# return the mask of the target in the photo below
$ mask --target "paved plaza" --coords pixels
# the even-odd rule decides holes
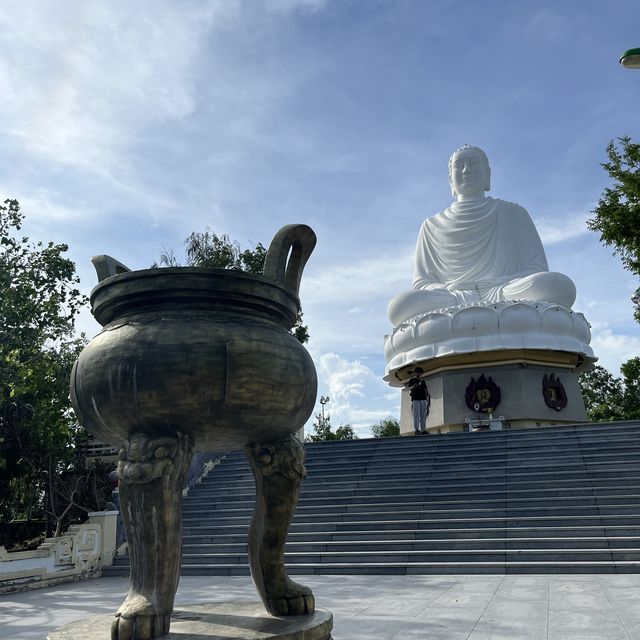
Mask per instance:
[[[319,607],[330,609],[334,614],[334,640],[544,640],[617,640],[640,639],[640,575],[546,575],[398,576],[307,576],[299,581],[313,587]],[[12,640],[44,640],[49,632],[59,626],[87,616],[114,611],[126,591],[128,579],[111,577],[28,592],[0,596],[0,638]],[[177,595],[176,610],[181,604],[203,602],[255,601],[257,597],[250,577],[182,577]],[[97,632],[95,640],[104,640]]]

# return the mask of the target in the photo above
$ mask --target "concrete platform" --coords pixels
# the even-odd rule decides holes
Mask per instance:
[[[313,588],[318,606],[334,614],[333,639],[341,640],[640,640],[640,574],[616,575],[554,575],[320,576],[301,578],[301,582]],[[52,630],[75,620],[114,612],[126,593],[127,578],[112,577],[21,593],[0,596],[0,638],[10,640],[44,640]],[[201,602],[225,603],[255,601],[257,597],[250,577],[197,576],[182,577],[175,606]]]
[[[331,640],[332,614],[324,609],[316,610],[311,616],[295,616],[276,618],[267,614],[261,603],[250,602],[248,603],[196,604],[178,606],[173,612],[170,633],[162,637],[168,640],[204,640],[208,637],[212,640]],[[48,635],[48,640],[110,640],[113,616],[109,614],[81,619],[67,624]]]

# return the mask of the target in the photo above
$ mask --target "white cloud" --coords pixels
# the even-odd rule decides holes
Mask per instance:
[[[3,30],[4,54],[0,62],[0,79],[10,99],[3,99],[0,109],[2,128],[35,154],[63,163],[106,174],[121,170],[129,144],[150,125],[191,114],[195,106],[192,82],[192,65],[219,5],[176,4],[169,2],[140,3],[123,5],[115,3],[77,3],[69,1],[49,5],[40,2],[36,11],[33,2],[12,2],[5,6],[0,21]]]
[[[606,368],[614,375],[619,375],[621,364],[633,357],[640,355],[640,337],[636,335],[630,335],[619,333],[614,333],[610,327],[593,330],[591,345],[595,353],[599,358],[598,364]]]
[[[203,2],[142,1],[128,4],[62,1],[51,5],[20,0],[10,0],[3,5],[0,23],[3,33],[3,55],[0,59],[0,85],[3,95],[0,111],[1,126],[17,143],[46,158],[108,175],[121,172],[131,145],[144,138],[151,128],[168,121],[185,119],[195,111],[202,93],[196,81],[203,82],[198,65],[206,48],[217,44],[212,31],[243,27],[239,35],[246,37],[252,17],[261,13],[262,7],[279,14],[299,9],[321,9],[323,0],[267,0],[263,3],[231,2],[216,0]],[[238,66],[232,58],[212,60],[214,67],[208,83],[236,96],[247,108],[254,104],[257,112],[264,105],[259,93],[272,93],[275,76],[255,77],[253,83],[242,82],[242,76],[232,77]],[[246,109],[224,125],[234,127],[238,135],[254,135],[255,126]]]
[[[343,424],[350,424],[360,437],[370,437],[370,427],[381,419],[390,415],[399,418],[400,393],[391,393],[388,387],[377,374],[359,360],[350,360],[336,353],[314,354],[319,382],[319,395],[329,395],[330,401],[325,406],[325,412],[331,416],[331,424],[334,429]],[[312,432],[312,418],[304,428],[307,433]],[[319,404],[314,413],[321,411]]]
[[[538,217],[536,221],[536,226],[544,246],[557,244],[576,237],[592,233],[586,226],[586,221],[591,215],[588,210],[580,212],[564,215],[561,217]]]
[[[401,291],[410,288],[414,249],[408,247],[397,255],[381,255],[375,258],[367,258],[316,268],[313,274],[303,279],[302,299],[311,303],[338,302],[351,302],[350,307],[353,314],[359,305],[352,304],[382,296],[389,299]]]
[[[328,393],[332,399],[332,406],[339,412],[349,405],[354,398],[362,398],[366,380],[374,377],[373,372],[358,361],[349,361],[334,353],[326,353],[319,358],[318,370],[328,387]]]
[[[0,134],[5,151],[13,156],[14,176],[4,176],[11,193],[24,201],[35,184],[50,179],[70,190],[74,184],[105,193],[115,208],[135,210],[138,214],[176,224],[185,220],[184,211],[189,209],[189,231],[205,225],[229,226],[228,213],[234,206],[236,215],[241,204],[255,209],[246,186],[246,168],[265,149],[272,149],[274,133],[282,150],[303,142],[305,157],[315,158],[313,136],[302,127],[285,127],[272,117],[321,62],[304,64],[289,56],[280,57],[280,35],[297,13],[322,10],[325,0],[144,0],[131,4],[61,1],[54,5],[30,0],[7,0],[0,15],[3,38],[0,60]],[[49,210],[61,212],[65,201],[48,198]],[[188,162],[197,156],[197,166],[194,172]],[[200,175],[209,174],[203,185]]]
[[[29,195],[21,197],[19,201],[21,210],[27,217],[27,221],[30,225],[39,220],[44,220],[58,224],[70,223],[75,220],[79,220],[86,215],[86,210],[83,210],[82,203],[74,203],[74,206],[68,206],[62,203],[63,197],[58,193],[45,188],[39,188],[35,187],[27,191]],[[0,190],[0,193],[10,194],[22,192],[12,187],[6,187]]]

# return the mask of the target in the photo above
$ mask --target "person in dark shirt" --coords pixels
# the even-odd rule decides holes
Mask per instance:
[[[423,369],[417,366],[414,372],[414,376],[409,381],[408,386],[410,391],[412,415],[415,435],[423,434],[427,434],[426,425],[427,416],[429,412],[430,398],[427,386],[425,381],[422,377]]]

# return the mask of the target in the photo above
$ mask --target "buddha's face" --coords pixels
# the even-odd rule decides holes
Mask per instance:
[[[454,153],[451,162],[451,170],[450,179],[453,193],[457,196],[459,200],[472,199],[480,199],[484,197],[484,192],[489,190],[490,170],[484,157],[474,149],[462,149]]]

